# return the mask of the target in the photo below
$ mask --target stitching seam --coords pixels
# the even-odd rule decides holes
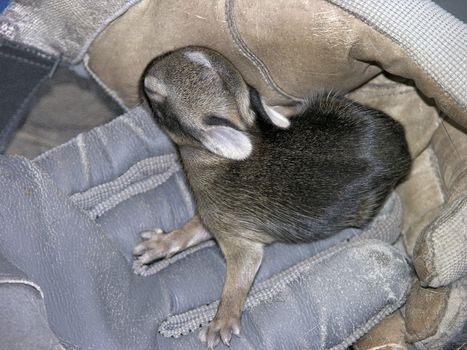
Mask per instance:
[[[71,60],[71,64],[77,64],[82,61],[88,51],[89,48],[97,37],[107,28],[112,21],[121,16],[128,11],[130,7],[134,6],[134,5],[141,0],[133,0],[129,1],[125,1],[125,3],[122,7],[112,14],[103,19],[100,23],[89,36],[88,39],[82,40],[81,45],[82,46],[74,58],[70,58]]]
[[[363,242],[378,242],[378,240],[372,239],[363,239],[362,241],[351,243],[343,242],[320,253],[314,256],[301,261],[293,266],[270,277],[266,280],[253,287],[250,292],[244,307],[244,311],[254,309],[259,305],[272,300],[280,294],[288,286],[300,280],[313,266],[329,259],[343,250],[355,247]],[[158,331],[162,336],[178,338],[179,337],[195,331],[201,327],[206,325],[214,316],[219,300],[213,302],[175,315],[171,315],[164,320],[160,325]],[[331,348],[330,350],[344,349],[354,342],[385,317],[400,307],[404,302],[410,283],[405,287],[406,293],[399,299],[392,302],[389,299],[387,304],[375,315],[368,320],[365,324],[354,331],[339,344]]]
[[[47,66],[47,65],[32,61],[25,58],[20,57],[4,53],[0,52],[0,56],[1,56],[15,60],[21,61],[28,64],[38,66],[47,70],[51,68],[52,67]]]
[[[273,79],[268,69],[264,63],[254,53],[242,39],[238,29],[234,13],[234,0],[226,0],[225,5],[225,15],[227,22],[230,34],[235,44],[241,53],[243,55],[258,69],[262,76],[269,86],[282,96],[295,101],[303,101],[303,99],[288,93],[279,86]]]
[[[8,47],[18,49],[38,56],[42,58],[51,61],[49,60],[54,60],[56,57],[52,55],[46,53],[35,48],[18,43],[5,38],[0,37],[0,44],[4,45]],[[4,20],[2,19],[0,15],[0,20]]]
[[[44,300],[44,295],[42,290],[40,286],[32,281],[26,279],[14,277],[8,277],[4,278],[0,278],[0,284],[20,284],[29,286],[36,290],[40,295],[42,300],[43,298]]]

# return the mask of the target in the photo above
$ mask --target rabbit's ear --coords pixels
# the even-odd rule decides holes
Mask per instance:
[[[261,119],[267,123],[283,129],[287,129],[290,125],[289,119],[283,114],[266,104],[263,98],[259,94],[257,90],[252,87],[249,87],[250,97],[250,101],[251,109],[255,111],[257,118]]]
[[[158,103],[162,104],[165,100],[167,96],[167,89],[165,85],[160,81],[156,78],[151,76],[148,76],[144,78],[144,90],[148,97],[152,100]]]
[[[200,141],[207,149],[213,153],[226,158],[236,160],[242,160],[247,158],[251,154],[253,146],[249,136],[244,132],[228,126],[219,125],[217,126],[213,126],[203,131],[199,137]]]
[[[290,125],[290,121],[285,115],[281,113],[273,107],[268,106],[264,101],[262,97],[261,99],[261,103],[267,116],[268,116],[272,124],[273,124],[278,127],[283,129],[287,129]]]

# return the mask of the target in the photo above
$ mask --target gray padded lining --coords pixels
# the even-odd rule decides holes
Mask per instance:
[[[360,259],[364,256],[365,249],[374,249],[368,256],[374,259],[369,262],[371,270],[377,269],[378,263],[382,265],[388,263],[390,259],[385,248],[381,247],[379,241],[354,240],[351,244],[341,243],[296,264],[287,269],[280,272],[253,287],[246,302],[245,310],[250,310],[262,303],[273,302],[275,298],[286,290],[288,286],[308,278],[314,279],[321,274],[330,278],[335,275],[335,271],[324,271],[332,264],[327,264],[328,260],[339,259],[342,265],[345,261],[352,260],[352,254],[358,254]],[[159,326],[159,332],[166,337],[179,337],[208,324],[213,318],[218,307],[219,301],[211,303],[178,315],[171,315]],[[401,306],[404,299],[389,300],[388,308],[374,316],[378,321]],[[346,337],[357,339],[370,329],[365,325],[352,333]],[[375,322],[372,316],[368,322],[371,328]],[[362,283],[351,280],[346,287],[350,287],[352,283]],[[353,342],[340,344],[345,348]],[[323,299],[324,295],[319,295],[319,300]],[[338,266],[339,269],[345,270],[343,266]],[[406,266],[405,273],[410,274]],[[351,279],[357,276],[346,276]],[[375,270],[368,274],[376,274]],[[395,276],[385,276],[390,279]],[[362,241],[365,248],[362,249]],[[383,275],[385,272],[377,272]]]
[[[140,0],[109,0],[104,2],[89,0],[74,1],[66,0],[38,1],[22,0],[12,0],[11,2],[0,16],[0,36],[36,47],[50,54],[57,56],[63,56],[65,60],[75,64],[81,60],[94,38],[114,19]]]
[[[50,329],[46,319],[46,314],[44,304],[36,290],[30,287],[24,285],[6,284],[0,283],[0,332],[1,336],[0,345],[0,349],[11,350],[19,349],[26,350],[32,349],[37,350],[62,350],[64,349]]]
[[[66,349],[133,350],[154,349],[205,349],[193,332],[177,339],[162,336],[156,332],[165,319],[216,301],[220,297],[226,266],[216,244],[174,260],[152,276],[140,277],[133,272],[132,248],[139,240],[139,232],[156,227],[169,231],[186,222],[194,213],[193,202],[182,174],[166,162],[153,161],[159,159],[173,160],[174,148],[152,121],[150,115],[141,106],[110,123],[82,135],[32,161],[12,156],[0,156],[0,252],[11,264],[10,275],[22,276],[40,286],[50,328]],[[408,266],[404,258],[385,243],[365,240],[344,242],[359,234],[358,230],[346,230],[328,240],[306,245],[272,245],[267,248],[264,260],[255,282],[269,287],[262,290],[242,319],[242,337],[233,339],[232,349],[313,348],[327,349],[352,341],[384,314],[396,308],[404,299],[410,279]],[[293,266],[323,251],[343,240],[344,254],[335,254],[332,259],[321,260],[308,269]],[[284,285],[280,276],[287,278],[287,268],[298,269],[304,273]],[[399,234],[400,217],[386,236],[393,242]],[[386,207],[391,219],[397,211],[396,199]],[[100,203],[108,203],[96,218],[90,214]],[[135,185],[155,176],[160,178],[147,187]],[[113,201],[107,201],[123,191],[124,195]]]

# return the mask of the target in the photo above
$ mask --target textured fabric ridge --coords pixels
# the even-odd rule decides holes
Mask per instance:
[[[442,88],[464,108],[467,108],[467,96],[465,92],[467,88],[467,76],[465,72],[467,68],[467,28],[463,23],[431,1],[409,0],[395,0],[391,1],[379,0],[326,0],[350,12],[379,31],[390,37],[400,45],[422,69],[430,75]]]
[[[140,258],[134,260],[133,265],[133,269],[136,274],[143,276],[147,276],[155,274],[166,268],[170,265],[202,249],[210,247],[215,245],[214,240],[210,240],[190,248],[167,259],[164,259],[150,265],[146,265],[141,263]]]
[[[341,252],[355,249],[359,249],[364,245],[381,244],[381,242],[374,240],[359,240],[351,243],[343,242],[325,251],[300,262],[293,266],[276,274],[264,281],[254,286],[250,292],[244,307],[245,310],[250,310],[265,302],[271,301],[283,292],[290,285],[297,282],[306,277],[307,273],[318,264],[326,263]],[[199,307],[180,314],[170,316],[164,321],[160,325],[158,332],[164,336],[177,338],[197,330],[206,325],[212,320],[218,307],[219,300]],[[340,344],[330,348],[334,350],[341,349],[345,349],[359,338],[382,319],[401,306],[405,299],[405,294],[398,297],[390,293],[386,304],[380,311],[361,326],[354,330],[351,335],[347,336]],[[409,286],[408,281],[404,292],[408,291]]]
[[[343,244],[339,244],[322,253],[301,262],[275,275],[263,282],[253,287],[250,292],[245,304],[244,311],[256,306],[261,302],[272,299],[282,291],[288,285],[298,280],[301,275],[305,273],[314,265],[333,256],[348,247]],[[203,305],[197,308],[181,314],[170,316],[163,322],[158,329],[159,333],[166,337],[174,337],[176,338],[194,331],[207,324],[214,318],[219,302],[218,300],[207,305]]]
[[[170,154],[161,156],[152,157],[141,161],[132,166],[128,171],[116,179],[101,185],[96,186],[84,192],[73,194],[70,199],[85,210],[88,211],[90,216],[94,219],[131,197],[158,187],[180,169],[176,154]]]

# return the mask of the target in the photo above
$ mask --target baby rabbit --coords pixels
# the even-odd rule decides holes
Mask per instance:
[[[232,334],[239,335],[241,314],[246,297],[261,263],[264,245],[277,241],[293,243],[307,242],[328,237],[347,227],[362,227],[373,218],[397,183],[407,175],[411,162],[403,127],[384,113],[366,107],[339,96],[328,94],[309,99],[294,116],[288,118],[263,103],[257,92],[246,84],[240,74],[226,58],[208,48],[187,47],[154,59],[144,74],[144,90],[157,122],[177,144],[181,160],[197,204],[198,215],[182,227],[168,234],[158,230],[142,233],[144,241],[133,250],[145,264],[168,256],[213,237],[218,243],[225,257],[227,273],[220,303],[215,318],[201,336],[210,348],[216,347],[220,339],[229,346]]]

